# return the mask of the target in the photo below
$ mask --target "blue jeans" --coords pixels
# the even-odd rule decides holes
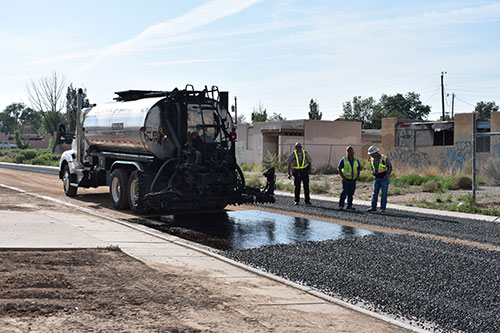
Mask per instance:
[[[386,209],[387,201],[387,197],[389,184],[389,180],[388,176],[383,178],[375,178],[374,181],[373,186],[373,190],[371,206],[374,209],[376,209],[378,200],[378,195],[380,191],[381,190],[382,190],[381,201],[380,209],[385,210]]]
[[[353,201],[353,196],[355,191],[356,185],[356,180],[351,180],[347,179],[346,181],[342,183],[342,191],[340,196],[339,205],[340,209],[344,207],[345,200],[347,196],[347,206],[348,208],[352,207]]]

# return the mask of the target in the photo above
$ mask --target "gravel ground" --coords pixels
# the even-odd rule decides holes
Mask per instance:
[[[361,302],[376,310],[406,318],[414,323],[423,321],[437,324],[446,331],[461,330],[467,332],[500,332],[500,253],[476,248],[410,236],[376,234],[358,238],[330,241],[268,246],[254,249],[227,251],[226,255],[234,259],[254,266],[287,279],[313,287],[325,293],[342,298],[353,303]]]
[[[280,196],[276,196],[276,203],[272,204],[258,205],[264,207],[292,212],[296,212],[318,216],[343,220],[385,227],[403,229],[416,232],[425,233],[496,245],[500,245],[500,223],[489,222],[458,218],[403,212],[405,211],[388,210],[384,213],[378,212],[374,213],[364,211],[369,207],[365,206],[355,206],[356,211],[338,211],[336,202],[312,200],[312,206],[307,206],[303,204],[296,206],[293,205],[293,198]]]

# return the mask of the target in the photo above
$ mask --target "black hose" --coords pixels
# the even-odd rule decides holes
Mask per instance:
[[[166,167],[172,162],[174,162],[178,159],[174,158],[172,158],[163,163],[163,164],[158,171],[152,183],[150,188],[150,192],[155,192],[155,188],[159,180],[161,175]]]

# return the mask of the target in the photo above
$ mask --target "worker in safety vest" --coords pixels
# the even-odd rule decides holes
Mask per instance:
[[[342,158],[339,162],[338,166],[339,174],[342,178],[342,191],[340,196],[339,205],[339,210],[343,210],[346,197],[347,197],[347,210],[356,210],[353,206],[353,198],[356,187],[356,182],[359,177],[361,170],[361,165],[358,159],[354,155],[354,150],[352,146],[348,146],[346,150],[347,155]]]
[[[374,178],[372,199],[371,204],[371,208],[367,211],[376,211],[377,209],[378,195],[381,189],[382,191],[381,202],[380,209],[381,207],[381,212],[385,212],[386,207],[387,203],[387,198],[389,183],[389,177],[392,171],[392,165],[390,161],[386,156],[379,153],[379,149],[375,146],[369,146],[368,153],[371,157],[371,168]]]
[[[311,159],[308,153],[302,150],[301,144],[298,141],[295,145],[295,150],[290,156],[288,162],[288,178],[290,179],[292,175],[291,171],[293,168],[293,172],[295,191],[295,200],[294,204],[298,206],[300,199],[300,193],[301,181],[304,187],[305,203],[307,205],[311,204],[310,200],[309,191],[309,175],[311,172]]]

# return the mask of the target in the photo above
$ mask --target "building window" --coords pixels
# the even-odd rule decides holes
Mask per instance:
[[[434,146],[443,146],[454,145],[454,131],[452,130],[441,130],[439,131],[434,131]]]

